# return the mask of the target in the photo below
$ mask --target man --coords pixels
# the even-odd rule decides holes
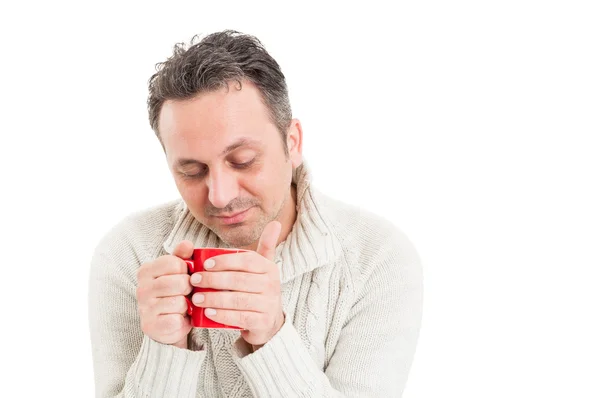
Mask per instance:
[[[292,118],[285,79],[278,65],[257,39],[231,30],[212,34],[188,47],[176,46],[173,56],[159,66],[149,82],[149,116],[151,125],[163,147],[168,164],[182,199],[134,214],[117,225],[102,240],[94,253],[91,269],[89,311],[97,397],[327,397],[331,396],[396,397],[402,394],[417,342],[422,310],[422,277],[419,257],[405,235],[382,218],[324,196],[310,186],[310,174],[302,159],[302,128],[299,120]],[[193,328],[186,313],[186,299],[194,286],[218,289],[217,293],[193,294],[192,300],[217,322],[238,326],[243,330]],[[238,247],[252,251],[215,257],[206,271],[188,275],[184,259],[191,257],[193,247]]]

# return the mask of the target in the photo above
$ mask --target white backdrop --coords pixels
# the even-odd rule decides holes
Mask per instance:
[[[146,121],[146,83],[156,63],[168,56],[174,43],[189,40],[190,36],[230,28],[257,35],[283,68],[288,80],[294,114],[304,123],[304,153],[315,175],[315,184],[324,192],[388,217],[409,236],[422,257],[425,277],[424,325],[404,397],[600,397],[600,292],[600,155],[600,16],[593,1],[461,1],[367,2],[358,5],[297,3],[225,2],[218,6],[193,2],[42,2],[0,6],[1,86],[2,260],[1,316],[2,370],[1,396],[93,396],[93,376],[87,319],[87,282],[91,252],[105,231],[128,213],[177,197],[161,149]]]

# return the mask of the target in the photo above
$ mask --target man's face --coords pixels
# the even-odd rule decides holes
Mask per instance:
[[[179,192],[194,217],[213,231],[227,244],[241,248],[250,246],[258,240],[266,224],[272,220],[285,218],[287,213],[295,210],[291,192],[292,169],[301,163],[301,129],[298,120],[292,120],[286,142],[291,156],[286,157],[280,133],[269,118],[268,111],[261,99],[259,90],[251,83],[244,80],[241,91],[236,84],[230,84],[229,88],[202,94],[190,100],[165,102],[160,113],[159,129],[169,165]]]

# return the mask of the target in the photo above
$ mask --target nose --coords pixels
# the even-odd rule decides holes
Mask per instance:
[[[218,208],[224,208],[234,199],[238,196],[239,189],[236,176],[226,172],[212,169],[207,180],[208,190],[208,198],[212,205]]]

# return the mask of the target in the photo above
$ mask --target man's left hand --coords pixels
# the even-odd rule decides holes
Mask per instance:
[[[277,221],[271,221],[265,228],[259,240],[256,252],[252,251],[215,256],[204,263],[205,271],[193,274],[191,278],[192,285],[221,291],[196,293],[191,297],[195,305],[205,308],[205,314],[210,319],[223,324],[240,327],[244,329],[241,333],[242,338],[254,348],[262,346],[274,336],[281,328],[284,322],[284,316],[281,299],[280,278],[278,267],[274,262],[275,250],[281,230],[281,224]],[[196,281],[197,276],[201,276],[201,281]]]

